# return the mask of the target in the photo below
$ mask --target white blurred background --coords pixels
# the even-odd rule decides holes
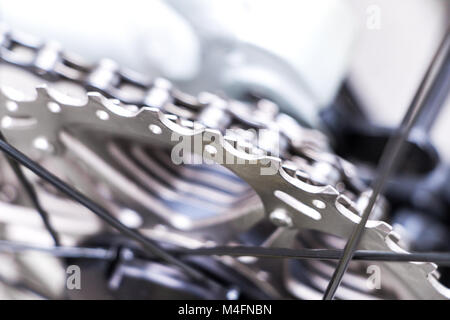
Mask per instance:
[[[450,2],[446,0],[339,0],[303,1],[275,0],[206,0],[94,1],[80,0],[71,2],[52,0],[27,1],[23,0],[8,1],[0,0],[0,19],[13,28],[47,39],[57,40],[68,50],[73,51],[93,61],[106,57],[114,59],[122,65],[148,74],[167,77],[184,90],[195,92],[202,90],[222,91],[238,97],[244,87],[266,94],[289,111],[313,125],[317,124],[317,111],[329,104],[346,76],[373,120],[379,124],[396,125],[409,104],[423,74],[437,47],[450,20]],[[446,142],[450,125],[450,103],[446,104],[432,132],[432,138],[446,159],[450,159],[450,145]]]

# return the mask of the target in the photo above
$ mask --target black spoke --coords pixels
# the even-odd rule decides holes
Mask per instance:
[[[178,256],[250,256],[262,258],[288,259],[337,260],[341,259],[343,254],[343,250],[335,249],[309,249],[301,248],[297,249],[281,248],[271,248],[248,246],[217,246],[215,247],[204,247],[193,249],[182,248],[168,249],[171,254]],[[36,251],[46,253],[56,257],[67,258],[97,259],[104,260],[114,260],[117,255],[117,250],[113,248],[69,247],[45,247],[10,241],[0,240],[0,252],[17,252]],[[387,251],[356,250],[352,259],[362,261],[410,262],[433,262],[443,266],[450,266],[450,253],[433,252],[425,253],[399,253]]]
[[[342,260],[345,254],[345,250],[325,249],[297,249],[236,246],[219,246],[212,248],[202,248],[192,249],[180,248],[164,250],[157,244],[136,231],[125,226],[102,207],[62,181],[51,173],[13,147],[4,140],[0,140],[0,149],[10,157],[12,161],[16,161],[29,169],[44,180],[51,184],[56,188],[92,211],[109,224],[124,234],[142,244],[147,255],[158,257],[181,268],[195,279],[206,281],[217,288],[218,284],[179,260],[177,256],[250,256],[266,258],[333,260]],[[0,251],[18,252],[31,250],[35,250],[48,253],[58,257],[112,260],[117,256],[115,250],[100,248],[60,247],[41,247],[0,240]],[[402,253],[362,250],[358,250],[352,253],[351,259],[367,261],[413,262],[434,262],[444,266],[450,265],[450,253],[433,252],[429,253]]]
[[[5,141],[0,139],[0,149],[15,161],[26,167],[38,176],[62,192],[94,213],[108,224],[120,232],[141,244],[148,254],[155,256],[182,269],[187,274],[197,281],[202,281],[209,284],[216,289],[219,285],[214,281],[167,252],[154,242],[143,235],[138,231],[130,229],[113,216],[104,208],[79,192],[54,175]]]
[[[39,251],[63,258],[76,258],[114,260],[117,256],[116,249],[71,247],[60,246],[59,235],[51,224],[48,214],[41,205],[35,189],[23,172],[22,165],[72,199],[87,208],[116,230],[140,243],[144,252],[140,257],[147,258],[156,257],[176,266],[197,281],[208,283],[212,288],[221,289],[221,285],[208,276],[186,264],[182,259],[187,256],[250,256],[263,258],[294,259],[337,260],[338,264],[324,294],[324,299],[333,299],[351,260],[397,262],[433,262],[445,266],[450,266],[450,253],[431,252],[425,253],[402,253],[367,250],[356,250],[364,234],[364,229],[378,197],[383,191],[386,183],[397,164],[401,162],[404,143],[413,128],[427,133],[433,123],[448,93],[449,85],[450,29],[449,29],[421,83],[413,100],[396,132],[388,142],[381,158],[378,168],[378,174],[373,182],[371,195],[367,205],[362,214],[360,222],[356,225],[343,250],[331,249],[299,249],[238,246],[222,246],[198,248],[194,249],[178,248],[163,249],[157,242],[146,237],[138,231],[127,227],[114,217],[103,207],[75,189],[10,145],[0,130],[0,146],[17,178],[39,214],[45,226],[55,243],[55,247],[43,247],[0,240],[0,251],[19,252],[31,250]]]
[[[60,245],[59,237],[56,231],[49,220],[49,216],[47,212],[43,208],[40,203],[39,199],[33,186],[28,180],[19,164],[11,158],[7,156],[7,160],[10,166],[14,172],[19,182],[24,189],[33,205],[39,214],[43,222],[45,227],[49,233],[53,240],[56,246]],[[2,132],[0,130],[0,140],[6,141],[6,140]]]
[[[337,249],[300,249],[278,248],[272,248],[241,246],[216,246],[218,247],[191,249],[179,249],[171,252],[186,255],[207,255],[230,256],[249,256],[267,258],[283,258],[302,259],[325,260],[338,260],[342,258],[344,251]],[[355,260],[372,261],[407,262],[433,262],[438,263],[443,266],[450,266],[450,253],[430,252],[432,253],[399,253],[387,251],[357,250],[351,258]]]
[[[403,145],[413,127],[420,115],[426,113],[426,108],[430,108],[433,104],[426,103],[431,89],[435,86],[438,79],[439,72],[445,64],[450,48],[450,30],[447,30],[445,37],[431,63],[421,83],[413,100],[396,132],[389,141],[383,153],[378,169],[379,173],[373,183],[371,196],[358,224],[353,231],[345,247],[343,256],[338,265],[328,285],[323,298],[327,300],[332,300],[336,292],[358,245],[364,233],[365,227],[379,194],[382,192],[386,182],[392,172],[399,161]]]

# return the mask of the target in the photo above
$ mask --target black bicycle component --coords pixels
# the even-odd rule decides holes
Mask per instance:
[[[344,84],[334,104],[321,113],[322,122],[329,134],[330,139],[334,142],[334,149],[337,154],[356,163],[368,165],[373,168],[380,160],[382,152],[386,146],[388,140],[393,136],[395,129],[381,126],[373,124],[366,116],[362,110],[360,104],[352,92],[348,84]],[[426,135],[412,135],[405,142],[405,158],[410,159],[395,170],[395,175],[412,175],[414,176],[426,174],[433,170],[439,164],[439,156],[435,148]]]
[[[140,232],[129,228],[124,225],[105,209],[90,199],[71,187],[54,175],[10,145],[5,141],[0,139],[0,149],[6,154],[19,163],[23,165],[32,171],[41,178],[48,182],[56,188],[97,215],[104,221],[111,226],[122,233],[133,239],[142,245],[148,253],[153,254],[168,262],[173,264],[184,270],[190,276],[198,281],[209,283],[214,288],[217,284],[206,277],[202,274],[166,252],[151,240],[142,235]]]
[[[36,210],[39,214],[43,222],[45,227],[49,233],[53,240],[56,246],[60,246],[59,236],[49,220],[49,216],[47,212],[43,208],[40,203],[39,199],[33,186],[28,180],[22,170],[22,169],[18,163],[9,157],[6,158],[11,168],[15,174],[19,182],[22,186]],[[6,141],[6,139],[0,130],[0,140]]]
[[[372,185],[372,192],[365,208],[361,216],[361,220],[356,226],[345,246],[343,256],[335,270],[324,294],[324,299],[333,299],[335,293],[338,288],[356,249],[364,232],[366,224],[377,199],[379,194],[384,191],[384,187],[389,177],[393,172],[396,167],[402,158],[406,160],[405,156],[403,146],[420,116],[427,112],[433,106],[427,103],[426,97],[430,95],[430,90],[435,87],[439,79],[439,73],[448,61],[446,59],[450,50],[450,28],[449,28],[430,65],[401,123],[393,136],[388,142],[382,155],[378,168],[378,173]]]
[[[119,235],[109,234],[103,234],[82,242],[83,247],[93,247],[111,252],[116,252],[115,259],[100,259],[68,258],[68,263],[81,266],[84,274],[88,273],[81,287],[85,284],[86,289],[71,294],[71,298],[144,299],[249,299],[267,299],[271,298],[259,290],[246,278],[239,274],[233,269],[209,255],[199,256],[193,256],[188,253],[179,256],[176,248],[160,242],[159,245],[169,251],[178,255],[183,262],[200,271],[221,285],[220,290],[212,290],[208,283],[194,281],[180,269],[168,264],[154,256],[148,256],[138,245]],[[222,291],[221,287],[230,289]],[[235,288],[235,284],[239,284],[239,288]]]

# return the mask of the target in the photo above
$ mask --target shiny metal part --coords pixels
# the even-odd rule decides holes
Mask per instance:
[[[75,63],[55,46],[47,46],[36,41],[24,44],[10,32],[5,30],[1,35],[0,57],[2,61],[40,76],[38,83],[50,78],[48,85],[38,86],[34,95],[19,99],[12,89],[2,88],[0,95],[0,113],[2,130],[13,145],[37,159],[60,160],[58,173],[109,207],[118,215],[123,208],[130,208],[141,214],[144,228],[159,223],[166,223],[173,229],[193,232],[201,237],[208,235],[220,240],[247,230],[264,219],[264,212],[272,222],[286,230],[313,230],[346,240],[360,219],[360,210],[368,191],[361,189],[354,167],[331,152],[324,137],[317,131],[301,127],[286,115],[278,113],[269,103],[246,104],[209,95],[196,98],[183,95],[162,80],[152,82],[131,72],[122,70],[110,61],[91,66]],[[380,263],[384,271],[384,281],[397,297],[412,299],[450,298],[450,291],[438,282],[434,263]],[[391,232],[392,228],[384,222],[372,220],[367,223],[359,249],[404,252]],[[199,148],[192,148],[193,159],[200,159],[202,164],[190,164],[178,167],[172,164],[168,154],[181,139],[202,142]],[[279,155],[274,155],[271,149],[259,146],[273,146],[272,142],[262,143],[246,133],[262,129],[279,135],[281,143]],[[82,92],[77,99],[62,94],[53,85],[67,79]],[[292,238],[282,237],[277,230],[268,246],[291,246]],[[27,48],[34,53],[28,60],[16,57],[15,50],[18,45]],[[267,267],[286,275],[283,264]],[[194,207],[201,217],[189,217],[186,212]],[[210,167],[203,162],[215,162],[216,166]],[[275,291],[284,292],[285,288],[278,287]],[[379,203],[379,209],[383,212],[383,203]],[[229,263],[234,264],[236,260],[229,258]],[[292,290],[296,285],[288,281]],[[232,129],[233,135],[228,135],[228,129]],[[59,51],[50,54],[52,48]]]

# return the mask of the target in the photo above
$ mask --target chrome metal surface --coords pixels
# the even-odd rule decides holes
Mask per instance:
[[[282,229],[275,230],[263,246],[293,246],[292,238],[283,236],[284,232],[302,234],[312,230],[346,240],[360,219],[359,214],[369,191],[363,188],[352,165],[331,152],[325,137],[318,131],[301,127],[290,117],[277,111],[276,106],[266,101],[250,104],[226,99],[208,94],[192,97],[179,92],[166,81],[159,79],[153,81],[129,71],[121,70],[113,61],[104,61],[92,66],[79,62],[53,45],[23,38],[5,29],[0,36],[0,53],[2,80],[13,78],[8,76],[26,70],[30,86],[26,89],[23,81],[13,90],[3,81],[0,96],[0,113],[2,129],[10,142],[35,159],[57,165],[53,167],[59,175],[102,203],[118,216],[129,210],[137,214],[139,221],[132,227],[150,229],[161,223],[170,226],[168,233],[189,232],[203,243],[219,242],[246,231],[267,217]],[[437,281],[436,265],[429,263],[398,263],[382,262],[385,284],[398,298],[450,298],[450,292]],[[359,249],[403,252],[391,227],[384,222],[372,220],[367,223]],[[194,163],[178,166],[172,163],[174,148],[183,139],[203,142],[189,155]],[[266,266],[273,274],[286,275],[287,290],[298,290],[298,282],[291,280],[282,262]],[[286,293],[286,286],[274,280],[254,281],[278,297]],[[223,261],[242,266],[242,272],[251,275],[252,271],[239,260],[224,257]],[[267,134],[257,140],[251,133],[263,128]],[[188,216],[187,208],[195,208],[196,217]],[[257,261],[255,265],[260,271],[265,262]],[[380,201],[377,205],[381,213],[384,204]],[[349,297],[344,290],[338,296]]]

